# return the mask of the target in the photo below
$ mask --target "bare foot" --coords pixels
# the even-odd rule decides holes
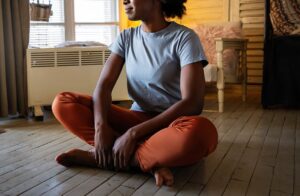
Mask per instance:
[[[172,186],[174,183],[174,177],[170,169],[165,167],[161,167],[163,168],[159,168],[154,171],[154,176],[156,181],[156,185],[160,187],[163,185]]]
[[[65,153],[58,155],[55,159],[58,163],[66,167],[77,166],[98,167],[94,156],[94,152],[92,151],[86,151],[78,149],[73,149]],[[154,176],[156,181],[156,185],[160,187],[163,185],[172,186],[174,183],[174,178],[172,173],[170,169],[165,167],[161,167],[163,168],[159,168],[154,171]],[[134,158],[131,162],[131,166],[136,167],[137,167],[138,163]]]
[[[94,150],[89,151],[85,151],[80,149],[73,149],[69,151],[61,154],[56,157],[55,159],[57,162],[57,163],[62,165],[66,167],[76,166],[80,166],[95,167],[99,168],[99,166],[97,164],[94,153]],[[130,164],[130,168],[138,170],[139,169],[139,165],[138,162],[135,157],[131,160]],[[110,169],[113,169],[113,166],[111,166]]]
[[[97,167],[97,164],[94,156],[94,152],[92,151],[86,151],[78,149],[73,149],[65,153],[63,153],[57,156],[55,159],[57,162],[58,163],[66,167],[77,166],[84,166],[93,167]]]

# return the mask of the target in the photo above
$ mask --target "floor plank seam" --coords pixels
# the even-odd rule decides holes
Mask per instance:
[[[28,122],[24,120],[19,120],[12,122],[1,122],[0,130],[4,129],[5,133],[0,134],[0,185],[1,195],[20,195],[24,196],[41,195],[63,195],[67,196],[80,195],[131,195],[135,196],[146,195],[166,196],[171,195],[183,196],[196,195],[221,195],[225,196],[238,195],[295,195],[300,194],[300,112],[296,110],[277,109],[273,110],[264,110],[260,105],[258,97],[250,96],[245,103],[241,101],[240,96],[232,96],[227,94],[223,113],[219,113],[216,109],[218,104],[215,98],[210,98],[201,115],[211,120],[217,128],[219,136],[219,143],[216,151],[195,165],[174,170],[175,183],[172,188],[165,187],[157,188],[153,176],[137,172],[130,173],[84,168],[64,168],[55,162],[54,157],[58,154],[76,146],[84,150],[92,148],[71,134],[57,122]]]

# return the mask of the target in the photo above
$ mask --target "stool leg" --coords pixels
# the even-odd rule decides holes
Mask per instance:
[[[217,53],[217,80],[218,98],[219,108],[219,112],[223,112],[224,102],[224,85],[225,87],[224,78],[223,62],[222,57],[222,50],[218,50]]]

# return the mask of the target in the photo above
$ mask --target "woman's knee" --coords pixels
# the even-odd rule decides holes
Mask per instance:
[[[198,117],[195,118],[195,124],[193,128],[194,128],[199,140],[202,147],[202,148],[206,148],[207,152],[206,151],[206,156],[215,150],[217,146],[218,140],[218,135],[217,130],[213,123],[209,120],[206,118],[198,116]]]
[[[68,92],[63,92],[58,94],[57,94],[54,99],[52,103],[52,111],[55,116],[56,116],[60,115],[61,112],[65,111],[66,104],[70,103],[74,103],[75,102],[74,97],[74,93]]]
[[[218,141],[218,135],[217,130],[213,123],[209,120],[206,118],[199,116],[189,116],[185,117],[182,117],[178,119],[178,123],[174,126],[184,131],[184,135],[185,133],[187,147],[189,146],[194,149],[205,149],[206,153],[205,154],[207,155],[214,151],[217,145]]]
[[[75,103],[80,103],[80,97],[81,95],[71,92],[63,92],[56,95],[52,103],[52,111],[55,117],[58,118],[59,118],[69,113],[72,109]]]

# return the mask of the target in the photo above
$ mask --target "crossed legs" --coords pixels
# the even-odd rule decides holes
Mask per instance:
[[[142,171],[147,172],[157,168],[155,175],[158,186],[162,183],[168,184],[172,184],[173,177],[167,168],[172,167],[188,165],[195,163],[216,149],[217,141],[217,133],[213,124],[205,118],[197,116],[185,116],[177,119],[164,129],[160,130],[138,146],[134,156],[131,162],[133,166],[138,166]],[[52,106],[54,115],[67,129],[87,143],[94,146],[94,129],[92,99],[90,96],[73,93],[65,92],[58,95],[55,99]],[[113,105],[112,105],[108,115],[109,124],[116,132],[116,134],[121,135],[131,127],[143,122],[153,117],[153,115],[142,112],[133,111]],[[93,151],[86,151],[74,149],[70,151],[62,154],[57,157],[57,162],[66,166],[70,166],[74,164],[94,167],[98,167],[94,157]]]

